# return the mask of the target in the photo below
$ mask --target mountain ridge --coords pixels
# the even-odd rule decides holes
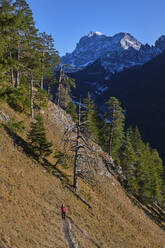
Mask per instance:
[[[123,32],[118,33],[112,36],[107,36],[97,31],[95,32],[91,32],[87,35],[81,37],[75,48],[72,52],[65,55],[61,57],[61,64],[71,64],[74,68],[74,72],[82,69],[90,64],[94,63],[97,59],[101,59],[101,64],[109,73],[113,73],[121,71],[124,69],[127,69],[136,65],[142,65],[161,53],[165,48],[165,40],[163,35],[155,42],[155,46],[151,46],[147,44],[143,44],[130,34]]]
[[[136,66],[112,75],[105,80],[106,75],[106,71],[101,67],[99,62],[91,65],[82,70],[70,75],[76,80],[77,86],[77,93],[74,89],[73,94],[81,94],[85,97],[87,92],[89,92],[95,101],[100,110],[104,112],[105,108],[104,107],[106,102],[110,96],[115,96],[121,101],[126,112],[127,118],[127,124],[135,126],[136,124],[140,129],[143,137],[145,141],[149,141],[153,147],[156,147],[160,153],[165,162],[164,143],[165,138],[164,135],[164,110],[163,108],[165,103],[164,101],[165,97],[164,93],[165,89],[164,84],[165,75],[164,71],[165,57],[165,51],[142,66]],[[102,92],[98,88],[103,88]]]

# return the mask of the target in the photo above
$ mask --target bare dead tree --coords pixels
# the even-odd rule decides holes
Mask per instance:
[[[79,162],[80,152],[79,154],[80,146],[81,146],[80,143],[81,143],[80,140],[81,137],[80,136],[81,118],[81,99],[80,97],[79,106],[78,117],[77,132],[76,142],[75,157],[74,172],[74,186],[76,193],[78,190],[78,174]]]
[[[60,106],[61,92],[62,85],[63,75],[63,68],[61,65],[60,71],[59,82],[58,87],[57,100],[57,105]]]
[[[73,185],[76,193],[79,189],[78,186],[78,177],[80,176],[83,178],[85,178],[90,175],[91,171],[91,164],[93,160],[91,157],[91,155],[93,151],[92,145],[90,143],[87,137],[83,136],[81,132],[81,129],[83,126],[87,121],[83,122],[81,122],[81,97],[79,101],[78,116],[78,123],[71,129],[66,131],[64,135],[65,142],[64,140],[65,146],[67,146],[69,142],[71,146],[71,149],[74,153],[74,172]],[[82,169],[82,168],[85,163],[85,168]]]

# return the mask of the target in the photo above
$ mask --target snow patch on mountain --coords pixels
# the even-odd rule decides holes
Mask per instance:
[[[91,37],[95,35],[99,35],[99,36],[103,35],[101,32],[97,31],[95,32],[90,32],[88,35],[88,37]]]
[[[122,32],[114,35],[115,36],[107,36],[98,31],[94,32],[91,32],[87,35],[82,37],[78,43],[77,43],[76,47],[72,53],[68,53],[61,58],[61,64],[70,64],[74,65],[74,71],[83,69],[91,64],[100,58],[101,64],[106,71],[113,73],[118,72],[131,67],[138,65],[142,65],[150,60],[154,57],[161,53],[165,48],[165,36],[162,36],[156,41],[155,46],[149,46],[148,44],[144,45],[131,35],[132,34]]]

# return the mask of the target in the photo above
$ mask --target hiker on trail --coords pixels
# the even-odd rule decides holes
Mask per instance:
[[[64,204],[62,204],[61,209],[62,220],[63,219],[65,219],[66,215],[66,208]]]

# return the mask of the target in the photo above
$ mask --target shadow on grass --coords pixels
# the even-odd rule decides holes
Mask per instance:
[[[133,203],[135,205],[139,208],[143,210],[146,215],[153,221],[162,229],[165,230],[165,211],[158,206],[155,206],[154,208],[154,204],[152,205],[143,204],[140,199],[136,198],[128,192],[124,186],[122,181],[121,176],[116,169],[109,161],[102,156],[102,160],[108,172],[112,174],[119,182],[121,186],[124,190],[126,194]]]
[[[6,126],[4,126],[4,129],[9,136],[13,139],[14,145],[15,147],[16,145],[22,148],[24,153],[28,156],[34,158],[36,161],[36,158],[32,152],[29,144],[21,137],[17,134],[13,132]]]
[[[4,128],[7,134],[13,139],[14,145],[16,145],[22,148],[24,153],[29,157],[30,157],[33,159],[42,166],[43,166],[46,171],[59,179],[64,186],[71,192],[80,200],[86,205],[90,208],[91,208],[90,204],[85,201],[79,194],[75,192],[73,184],[71,184],[71,183],[68,176],[54,165],[52,164],[46,159],[44,158],[41,162],[40,160],[33,152],[32,148],[29,144],[28,142],[27,142],[21,137],[17,134],[13,132],[6,126],[4,126]]]
[[[69,179],[68,176],[54,165],[50,163],[47,159],[46,160],[45,157],[41,163],[42,166],[50,173],[55,176],[59,179],[60,179],[61,183],[65,185],[68,185],[69,187],[73,188],[73,185],[71,184]]]
[[[102,248],[90,237],[89,237],[87,233],[83,230],[76,224],[74,222],[71,217],[67,216],[67,217],[75,228],[80,231],[82,235],[86,237],[86,239],[88,239],[95,247],[100,248]]]
[[[84,199],[77,193],[75,191],[73,184],[71,184],[69,180],[67,175],[59,170],[58,168],[53,165],[46,159],[44,159],[42,165],[48,172],[52,172],[50,173],[55,176],[59,179],[60,179],[61,183],[71,192],[81,201],[87,206],[90,208],[92,208],[88,202]]]
[[[165,211],[159,207],[155,205],[156,206],[148,205],[143,205],[143,203],[142,203],[137,199],[127,192],[126,193],[129,198],[134,204],[135,205],[139,208],[143,210],[146,215],[153,221],[162,229],[165,230]]]
[[[4,126],[4,129],[9,136],[13,139],[14,145],[22,148],[24,153],[29,157],[31,157],[33,159],[45,168],[48,172],[53,174],[55,176],[60,179],[62,183],[66,184],[73,187],[69,182],[69,180],[67,176],[52,164],[46,159],[45,158],[41,161],[34,153],[31,145],[27,142],[21,137],[17,134],[11,130],[6,126]]]

